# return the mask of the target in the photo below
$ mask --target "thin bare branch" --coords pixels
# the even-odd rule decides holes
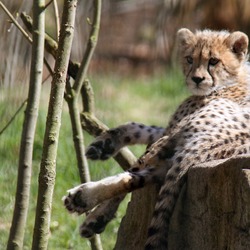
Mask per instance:
[[[0,129],[0,137],[5,131],[11,124],[15,119],[22,109],[27,103],[28,99],[26,98],[21,104],[19,107],[10,119],[2,129],[1,131]],[[51,78],[51,73],[43,80],[42,84],[47,81],[50,76]]]
[[[8,10],[4,4],[0,1],[0,7],[2,7],[2,8],[8,16],[24,36],[31,44],[33,41],[32,39],[28,34],[16,20],[13,16]],[[31,16],[26,15],[25,13],[21,13],[21,20],[22,18],[24,22],[25,20],[25,24],[28,29],[31,34],[32,32],[32,21],[30,17]],[[50,73],[53,72],[46,58],[44,58],[44,62],[47,68]],[[52,44],[48,47],[52,47],[55,46],[55,44]],[[57,49],[57,43],[56,45],[56,49]],[[23,19],[22,17],[23,15]],[[55,58],[55,55],[54,56]]]
[[[58,6],[57,0],[53,0],[54,15],[55,19],[56,27],[57,41],[59,37],[60,25],[60,20]]]
[[[86,112],[94,114],[95,110],[95,107],[94,94],[92,86],[89,80],[90,79],[85,79],[84,83],[83,83],[81,91],[82,99],[83,108],[83,112]]]
[[[45,34],[45,47],[46,51],[52,55],[55,59],[57,53],[58,45],[56,41],[50,36],[46,33]],[[20,15],[21,18],[28,31],[31,33],[32,31],[33,22],[31,17],[27,14],[24,12],[23,11]],[[68,74],[74,79],[75,79],[79,68],[80,63],[75,63],[70,60],[69,63]]]
[[[27,33],[20,25],[13,16],[8,10],[4,4],[3,5],[2,1],[0,1],[0,6],[8,16],[15,25],[21,32],[26,39],[31,43],[32,43],[32,39]]]
[[[81,65],[76,79],[73,88],[75,90],[76,94],[79,94],[81,90],[83,84],[85,80],[89,65],[98,39],[101,15],[101,7],[102,1],[100,0],[95,0],[94,3],[94,10],[95,8],[91,32],[90,31],[90,36],[88,41],[87,48],[83,57]]]
[[[15,119],[16,117],[22,109],[27,103],[27,99],[24,101],[23,101],[19,108],[17,110],[11,118],[7,123],[1,130],[0,133],[0,137],[5,131],[11,124]]]
[[[52,0],[51,0],[45,5],[45,9],[49,7],[48,6],[54,1]]]

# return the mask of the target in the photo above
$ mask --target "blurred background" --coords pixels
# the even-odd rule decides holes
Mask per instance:
[[[175,32],[181,27],[186,27],[192,29],[202,29],[207,28],[219,30],[226,29],[231,31],[236,30],[240,30],[248,34],[250,30],[250,6],[248,0],[137,0],[103,0],[102,19],[100,34],[98,44],[92,64],[91,69],[97,72],[114,71],[121,73],[133,72],[134,73],[150,73],[161,67],[165,68],[171,63],[174,49]],[[30,46],[17,29],[10,22],[2,10],[0,12],[1,33],[0,54],[2,59],[2,63],[0,67],[0,85],[11,86],[27,80],[27,75],[29,70],[30,54]],[[77,14],[75,38],[72,53],[72,59],[77,61],[81,60],[88,36],[89,26],[86,18],[91,18],[92,14],[92,1],[79,1]],[[22,22],[17,14],[24,11],[31,15],[31,2],[27,0],[8,0],[3,1],[11,12],[22,25]],[[54,13],[52,4],[49,5],[46,15],[47,32],[55,38],[56,37]],[[62,5],[62,1],[58,0],[60,11]]]
[[[98,42],[88,75],[95,93],[96,116],[110,127],[129,121],[134,121],[161,126],[166,126],[168,119],[181,101],[189,95],[184,87],[183,78],[176,59],[175,36],[177,30],[183,26],[193,30],[206,28],[219,30],[224,29],[231,31],[238,30],[250,35],[250,7],[249,0],[103,0],[101,27]],[[31,56],[31,46],[16,27],[12,24],[4,12],[0,8],[0,56],[1,60],[0,69],[0,131],[4,127],[27,97]],[[51,222],[51,237],[49,243],[49,249],[89,249],[89,242],[79,237],[78,228],[83,219],[69,215],[63,207],[61,199],[67,189],[79,184],[79,178],[75,156],[69,115],[66,105],[64,106],[58,151],[56,184],[55,188]],[[0,136],[0,190],[5,190],[0,193],[0,249],[5,249],[12,216],[15,193],[19,148],[22,129],[24,106],[13,122]],[[47,112],[47,108],[51,77],[45,67],[43,78],[44,80],[34,148],[33,170],[30,209],[27,228],[25,236],[24,249],[31,249],[31,245],[37,193],[37,178],[41,159],[43,138]],[[78,0],[78,4],[74,38],[71,59],[80,62],[86,47],[93,13],[93,0]],[[120,222],[126,210],[126,201],[118,211],[117,217],[107,228],[101,236],[104,250],[113,248]],[[112,159],[104,163],[89,162],[92,180],[97,180],[106,176],[115,174],[121,171],[118,165]],[[19,16],[22,11],[32,15],[32,0],[5,0],[2,1],[21,25],[25,28]],[[46,32],[57,40],[55,19],[53,3],[46,8]],[[134,147],[133,151],[138,157],[145,149],[140,147]],[[49,54],[44,53],[53,70],[54,60]],[[93,140],[87,133],[84,138],[86,144]],[[61,14],[63,1],[58,0],[59,14]]]

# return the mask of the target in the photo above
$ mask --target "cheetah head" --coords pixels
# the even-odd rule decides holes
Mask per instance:
[[[217,32],[217,31],[206,30],[193,33],[189,29],[182,28],[177,33],[177,42],[184,74],[186,78],[186,83],[190,91],[195,95],[208,95],[213,91],[225,86],[238,83],[242,76],[246,62],[248,57],[247,53],[248,43],[248,39],[247,35],[239,31],[231,33],[224,31]]]

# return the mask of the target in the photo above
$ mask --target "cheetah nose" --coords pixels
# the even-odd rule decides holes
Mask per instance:
[[[200,78],[202,77],[192,77],[192,79],[197,85],[201,83],[205,78],[205,77]]]

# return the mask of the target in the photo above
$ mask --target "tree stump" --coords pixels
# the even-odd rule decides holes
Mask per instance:
[[[171,221],[169,236],[169,250],[209,250],[213,249],[242,250],[250,250],[250,158],[246,157],[235,158],[207,163],[190,169],[187,175],[187,182],[183,187],[175,208]],[[147,189],[138,191],[132,196],[132,200],[128,207],[127,213],[122,222],[118,234],[115,250],[142,250],[146,237],[146,229],[150,221],[155,201],[156,190],[152,187],[148,187]]]
[[[151,220],[158,191],[156,186],[149,186],[143,189],[139,190],[132,193],[131,201],[129,202],[126,214],[122,221],[118,232],[117,241],[114,250],[137,250],[143,249],[146,240],[147,234],[147,230]]]

